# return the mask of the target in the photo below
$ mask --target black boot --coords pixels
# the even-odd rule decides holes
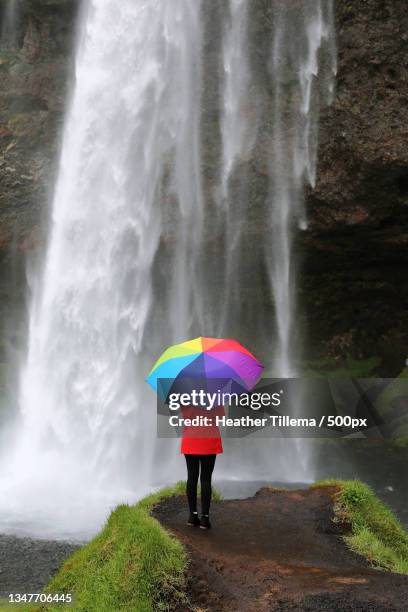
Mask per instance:
[[[200,528],[202,529],[206,529],[206,530],[211,528],[211,524],[208,515],[202,515],[200,521]]]
[[[192,512],[194,513],[190,513],[187,523],[190,526],[200,526],[200,520],[197,512]]]

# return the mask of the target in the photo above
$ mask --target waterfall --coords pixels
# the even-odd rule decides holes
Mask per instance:
[[[47,248],[41,272],[31,285],[28,350],[19,379],[20,419],[1,479],[0,506],[2,531],[17,524],[30,532],[57,536],[82,535],[96,531],[114,504],[139,498],[156,485],[179,479],[183,474],[175,440],[156,439],[155,398],[143,381],[153,361],[168,344],[199,335],[237,337],[263,358],[275,377],[295,375],[296,264],[293,254],[293,239],[299,225],[305,229],[304,184],[313,184],[316,167],[318,107],[329,100],[335,69],[333,7],[330,0],[298,0],[295,4],[271,0],[259,52],[256,27],[250,27],[259,12],[258,2],[230,0],[219,29],[204,26],[203,13],[211,8],[198,0],[88,0],[80,10],[75,62],[75,81],[65,119]],[[291,454],[289,441],[258,440],[245,443],[233,440],[225,457],[220,458],[219,474],[235,478],[297,478],[300,472],[287,463]],[[218,113],[208,112],[204,83],[210,80],[205,54],[213,42],[216,37],[221,60],[216,84],[220,95]],[[255,72],[254,61],[262,57],[261,67]]]
[[[19,0],[5,0],[2,10],[1,21],[0,42],[2,47],[14,47],[16,43],[18,11],[18,6]]]
[[[289,377],[297,375],[294,355],[301,350],[295,338],[296,298],[296,263],[293,257],[293,240],[295,224],[303,231],[308,227],[304,207],[304,188],[307,183],[314,187],[316,169],[319,107],[321,102],[328,102],[333,89],[333,78],[336,71],[335,56],[333,52],[334,31],[333,2],[324,0],[303,1],[292,4],[274,0],[273,5],[274,16],[272,54],[270,65],[273,95],[272,132],[269,169],[270,183],[270,220],[271,232],[267,252],[269,275],[274,297],[277,333],[277,349],[274,356],[274,372],[280,376]],[[328,45],[328,58],[321,74],[319,58],[323,45]]]
[[[251,82],[251,54],[258,42],[249,31],[249,22],[255,20],[257,6],[240,0],[229,0],[230,9],[223,45],[223,76],[224,80],[221,125],[223,156],[221,186],[226,209],[225,236],[226,245],[222,329],[224,335],[233,325],[232,317],[242,300],[242,279],[245,260],[252,259],[258,268],[265,267],[273,304],[273,320],[263,304],[257,303],[252,318],[263,322],[257,329],[253,320],[251,327],[260,351],[262,347],[261,334],[269,347],[266,365],[271,376],[290,378],[301,376],[301,334],[297,320],[297,262],[293,252],[293,245],[296,233],[307,229],[304,193],[307,184],[314,186],[317,160],[319,108],[331,102],[337,66],[334,25],[334,4],[332,0],[300,0],[295,3],[272,0],[268,16],[271,21],[267,70],[262,73],[262,83]],[[292,439],[257,440],[253,442],[249,467],[247,456],[240,445],[229,454],[227,472],[234,473],[233,463],[239,463],[241,477],[260,477],[300,481],[313,479],[311,441]],[[265,150],[263,162],[267,168],[268,182],[264,204],[259,213],[264,219],[264,226],[259,226],[257,240],[247,238],[246,231],[257,198],[256,190],[251,199],[247,184],[250,180],[243,163],[248,153]],[[262,120],[258,121],[258,100],[266,99],[263,105]],[[302,399],[299,395],[293,410],[302,414]],[[243,322],[241,315],[237,327],[242,334]],[[256,252],[261,248],[261,258]]]
[[[221,184],[223,200],[228,198],[228,184],[234,165],[247,150],[251,148],[248,142],[256,131],[256,127],[250,122],[248,113],[245,108],[248,104],[248,90],[250,86],[250,71],[248,57],[247,27],[248,23],[248,0],[230,0],[229,6],[230,12],[226,21],[222,50],[223,74],[223,89],[222,96],[223,102],[221,126],[223,151]]]
[[[197,118],[199,114],[199,54],[191,52],[195,45],[200,50],[199,16],[201,3],[187,0],[141,2],[133,0],[94,0],[83,5],[75,62],[75,85],[65,124],[53,204],[50,237],[40,284],[34,287],[30,314],[28,356],[22,371],[20,390],[21,421],[8,482],[14,491],[17,485],[21,499],[10,493],[8,503],[23,506],[28,498],[31,513],[43,513],[43,505],[64,505],[66,496],[85,496],[89,505],[97,503],[102,491],[123,497],[128,488],[135,488],[140,496],[150,485],[155,426],[155,398],[146,395],[144,379],[153,356],[149,353],[148,362],[143,352],[144,333],[152,305],[152,268],[161,235],[161,212],[158,203],[165,176],[171,175],[170,183],[186,238],[179,239],[183,249],[188,247],[190,220],[199,214]],[[188,281],[186,257],[179,247],[172,300],[174,312],[181,304],[179,283]],[[69,527],[69,512],[64,527]]]
[[[319,113],[320,107],[332,102],[336,69],[336,57],[334,23],[334,5],[332,0],[300,0],[295,3],[273,0],[268,8],[262,5],[263,21],[270,20],[270,27],[261,22],[253,26],[260,11],[257,1],[252,4],[243,0],[229,0],[222,45],[222,96],[220,130],[222,137],[221,190],[224,216],[225,266],[220,333],[228,333],[235,315],[239,322],[235,327],[241,331],[245,322],[236,305],[242,301],[242,279],[248,259],[254,262],[251,273],[256,279],[257,269],[265,267],[272,299],[274,321],[259,297],[252,318],[261,322],[258,329],[250,322],[251,337],[264,334],[266,341],[274,350],[267,355],[269,372],[274,376],[292,377],[300,374],[301,349],[300,332],[295,324],[296,309],[297,262],[293,254],[293,243],[297,230],[307,230],[307,222],[304,201],[304,191],[307,184],[314,186],[316,173]],[[248,160],[256,156],[262,150],[260,165],[267,169],[267,183],[265,198],[257,213],[266,222],[257,228],[257,242],[247,236],[259,194],[250,185],[256,182],[248,170]],[[270,42],[265,44],[259,33],[263,27]],[[262,56],[268,69],[259,68]]]
[[[314,186],[316,170],[318,138],[318,124],[320,105],[329,103],[333,92],[336,63],[334,40],[334,19],[333,2],[325,0],[302,0],[295,5],[274,0],[272,7],[274,17],[271,58],[269,67],[272,83],[273,108],[269,162],[270,237],[265,242],[268,274],[274,300],[276,325],[276,349],[274,353],[272,370],[274,375],[293,378],[301,375],[300,367],[302,350],[297,312],[297,263],[292,250],[296,231],[307,231],[307,220],[304,202],[304,189],[307,184]],[[281,440],[281,453],[290,459],[290,467],[302,481],[312,479],[313,446],[307,439]],[[295,413],[302,414],[304,393],[300,390],[293,409]]]

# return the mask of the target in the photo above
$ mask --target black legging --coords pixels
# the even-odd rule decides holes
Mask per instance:
[[[212,493],[211,480],[216,458],[216,454],[206,455],[199,455],[185,454],[188,476],[186,490],[190,512],[197,512],[197,486],[199,474],[200,474],[201,490],[201,496],[202,514],[207,515],[209,514]],[[200,472],[200,465],[201,467],[201,475]]]

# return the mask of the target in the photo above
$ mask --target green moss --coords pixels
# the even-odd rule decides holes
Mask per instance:
[[[405,368],[398,377],[391,381],[377,398],[375,404],[375,408],[378,415],[383,419],[385,423],[392,425],[391,440],[393,447],[397,450],[408,447],[408,420],[406,415],[399,410],[398,404],[405,401],[408,394],[408,385],[407,376],[408,368]]]
[[[154,505],[164,498],[182,493],[186,489],[183,482],[151,495],[132,506],[125,504],[118,506],[111,514],[101,532],[91,541],[68,558],[62,567],[45,589],[45,593],[74,593],[74,610],[83,612],[120,610],[144,612],[158,612],[168,610],[177,610],[186,604],[185,585],[185,573],[187,558],[181,543],[167,532],[150,514]],[[61,610],[61,605],[42,605],[34,609],[48,612]]]
[[[400,451],[404,450],[408,448],[408,428],[406,428],[405,432],[400,432],[398,437],[391,439],[391,445],[392,449],[396,451]]]
[[[335,516],[334,521],[339,524],[350,524],[351,534],[344,536],[344,540],[352,550],[368,559],[374,566],[399,573],[408,574],[408,534],[390,509],[378,499],[369,486],[357,480],[346,481],[336,480],[318,481],[313,487],[334,486],[338,488],[338,492],[334,496],[335,501],[334,510]]]
[[[305,365],[305,376],[313,377],[334,378],[368,378],[375,375],[375,371],[381,363],[381,359],[375,355],[373,357],[363,360],[348,359],[339,366],[334,360],[326,359],[310,362]]]
[[[18,54],[15,50],[2,48],[0,51],[0,66],[5,66],[10,63],[17,60],[18,58]]]

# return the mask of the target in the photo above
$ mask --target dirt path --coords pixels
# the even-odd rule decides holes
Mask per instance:
[[[188,527],[185,498],[180,497],[167,500],[156,508],[154,514],[162,524],[177,536],[187,548],[191,560],[189,588],[193,601],[198,610],[260,612],[267,611],[384,612],[408,610],[408,577],[372,569],[364,559],[349,551],[332,522],[332,491],[325,489],[286,491],[262,489],[254,497],[244,500],[227,500],[214,504],[211,512],[213,529],[209,531]]]

